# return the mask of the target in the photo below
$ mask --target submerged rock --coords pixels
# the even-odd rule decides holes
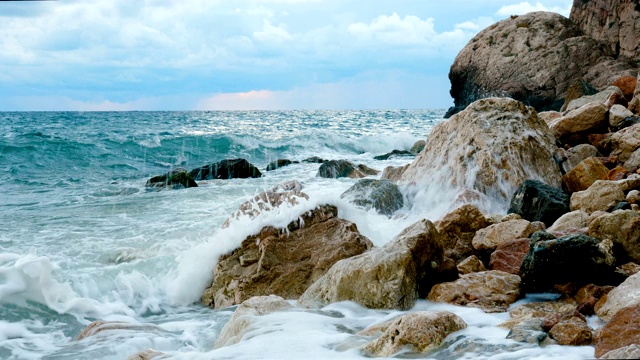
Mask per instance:
[[[515,100],[504,98],[491,98],[477,101],[469,106],[466,110],[436,125],[427,140],[426,148],[407,169],[402,176],[401,183],[409,185],[409,192],[416,192],[432,187],[437,187],[439,193],[445,194],[447,189],[475,190],[506,206],[518,186],[527,179],[537,179],[549,185],[559,187],[561,175],[559,168],[553,158],[553,154],[556,148],[554,138],[544,121],[539,118],[534,110]]]
[[[569,196],[559,188],[550,186],[537,180],[532,180],[528,179],[523,182],[513,195],[508,213],[514,213],[519,214],[522,218],[532,222],[537,221],[542,221],[546,226],[550,226],[561,216],[569,211]]]
[[[427,352],[438,347],[449,334],[466,328],[467,324],[458,316],[450,312],[444,311],[435,312],[427,311],[420,311],[407,314],[395,319],[389,321],[387,327],[382,336],[366,345],[364,351],[369,355],[376,357],[390,357],[402,350],[421,353]]]
[[[191,174],[184,169],[181,168],[177,168],[163,175],[153,177],[146,182],[145,187],[161,188],[176,189],[180,189],[194,187],[198,187],[198,186]]]
[[[542,324],[542,319],[538,318],[529,318],[531,319],[526,319],[519,323],[514,325],[509,332],[506,338],[509,339],[520,342],[534,344],[538,345],[542,343],[547,337],[547,333],[543,331],[541,324]]]
[[[391,158],[398,157],[402,157],[413,156],[416,154],[414,153],[409,151],[403,150],[394,150],[391,152],[386,154],[375,156],[374,157],[375,160],[387,160]]]
[[[338,262],[321,278],[317,281],[300,297],[299,302],[307,306],[323,305],[341,301],[352,301],[369,308],[394,309],[407,310],[414,306],[420,294],[425,294],[436,279],[438,269],[442,259],[442,246],[439,233],[429,220],[422,220],[405,229],[392,241],[379,248],[374,248],[362,254]]]
[[[329,205],[324,205],[300,215],[298,220],[291,222],[285,230],[268,227],[263,228],[258,234],[250,236],[242,242],[241,247],[221,257],[216,266],[212,286],[205,291],[202,300],[205,305],[220,308],[238,304],[254,296],[274,294],[289,299],[296,299],[312,284],[339,260],[360,254],[374,245],[369,240],[359,233],[355,224],[337,217],[337,207]]]
[[[388,180],[363,179],[359,181],[342,194],[340,198],[345,198],[357,205],[363,207],[367,210],[373,208],[377,210],[379,214],[390,215],[402,208],[404,203],[403,196],[397,185]]]
[[[148,360],[164,356],[167,354],[151,349],[147,349],[147,350],[137,353],[128,357],[127,356],[127,360]]]
[[[356,165],[346,160],[330,160],[322,163],[317,173],[317,177],[330,178],[338,178],[347,177],[356,179],[357,178],[363,178],[367,176],[378,174],[378,171],[370,168],[362,164]]]
[[[265,170],[268,171],[272,171],[292,164],[297,163],[288,159],[278,159],[268,164]]]
[[[240,158],[238,159],[229,159],[207,165],[190,171],[191,176],[196,180],[228,179],[245,178],[257,178],[262,176],[261,171],[246,160]]]
[[[120,331],[124,330],[137,331],[157,331],[162,330],[156,326],[152,324],[139,324],[117,321],[108,321],[96,320],[91,323],[84,328],[77,337],[76,340],[80,340],[84,339],[88,337],[94,336],[101,332],[106,331],[113,331],[115,330]]]

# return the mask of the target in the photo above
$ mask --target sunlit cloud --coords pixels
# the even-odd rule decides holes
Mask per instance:
[[[531,12],[538,11],[542,11],[555,12],[567,17],[569,16],[571,8],[571,3],[567,1],[567,5],[563,6],[546,6],[539,2],[532,4],[528,2],[521,2],[517,4],[508,5],[501,7],[496,13],[496,15],[503,16],[518,15],[522,15]]]

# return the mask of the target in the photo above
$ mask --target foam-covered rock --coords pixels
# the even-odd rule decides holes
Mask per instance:
[[[355,184],[343,193],[340,197],[347,199],[353,203],[368,210],[372,208],[376,209],[379,214],[390,215],[396,211],[403,207],[404,201],[402,193],[397,185],[388,180],[362,179]]]

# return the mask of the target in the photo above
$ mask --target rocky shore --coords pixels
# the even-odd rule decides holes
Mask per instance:
[[[352,301],[367,308],[409,310],[406,314],[356,333],[366,343],[359,349],[365,356],[388,357],[403,351],[428,354],[439,346],[447,336],[468,326],[460,317],[450,312],[411,311],[418,298],[476,308],[489,312],[508,312],[510,318],[499,326],[510,330],[506,338],[538,346],[563,345],[593,345],[596,358],[640,358],[640,77],[637,70],[638,42],[629,41],[629,32],[637,34],[640,10],[628,1],[619,0],[619,14],[595,17],[592,6],[600,1],[575,1],[571,20],[552,13],[533,13],[504,20],[479,33],[460,54],[451,68],[452,91],[458,112],[434,128],[418,156],[408,166],[384,169],[380,179],[362,179],[343,196],[352,202],[391,217],[407,201],[414,205],[425,197],[439,199],[452,209],[441,219],[423,219],[404,229],[384,246],[376,247],[352,223],[341,218],[335,205],[327,203],[293,218],[286,228],[266,227],[243,241],[241,246],[218,260],[210,287],[205,290],[201,302],[216,309],[239,305],[220,333],[215,348],[239,343],[255,317],[294,308],[318,308],[338,301]],[[258,195],[231,217],[254,217],[284,205],[308,200],[301,183],[292,182]],[[324,162],[317,176],[360,178],[377,174],[354,164]],[[518,299],[532,293],[557,293],[556,300],[512,306]],[[584,31],[603,19],[615,22],[612,31]],[[190,172],[197,179],[206,177],[202,169]],[[594,328],[594,318],[603,325]]]

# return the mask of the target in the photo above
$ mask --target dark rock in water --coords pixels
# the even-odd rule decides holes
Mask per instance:
[[[371,175],[376,175],[378,171],[361,164],[356,166],[356,165],[346,160],[331,160],[323,163],[318,170],[317,177],[330,178],[340,178],[344,177],[355,178],[362,178]]]
[[[163,175],[153,177],[146,182],[145,187],[161,188],[176,189],[180,189],[194,187],[198,187],[192,175],[184,169],[180,168],[177,168]]]
[[[548,185],[540,181],[528,179],[523,182],[513,195],[508,213],[515,213],[530,221],[543,221],[548,228],[562,215],[570,211],[570,199],[568,195],[560,189]]]
[[[424,140],[419,140],[414,143],[414,145],[410,148],[409,152],[416,155],[422,151],[425,147],[426,145],[426,141]]]
[[[267,168],[266,166],[266,171],[270,171],[275,170],[279,168],[284,167],[297,162],[286,159],[278,159],[268,164]]]
[[[309,163],[323,163],[327,161],[327,160],[321,158],[316,156],[314,156],[306,159],[302,160],[302,162]]]
[[[222,160],[222,161],[191,170],[190,174],[197,180],[225,179],[244,178],[257,178],[262,176],[261,171],[246,160],[241,158],[238,159],[232,159]]]
[[[598,284],[617,284],[621,280],[615,273],[615,260],[612,254],[612,250],[602,245],[598,239],[581,234],[572,234],[557,239],[532,241],[529,252],[525,257],[520,270],[520,274],[522,281],[521,288],[526,292],[545,292],[553,290],[555,284],[563,284],[573,282],[581,285],[593,283]]]
[[[393,157],[408,156],[414,156],[415,154],[409,151],[401,150],[394,150],[391,152],[383,155],[375,156],[374,159],[377,160],[386,160]]]
[[[390,215],[402,207],[404,202],[402,194],[397,185],[388,180],[363,179],[359,181],[341,195],[341,198],[346,198],[355,204],[367,208],[365,209],[375,208],[381,214]]]

